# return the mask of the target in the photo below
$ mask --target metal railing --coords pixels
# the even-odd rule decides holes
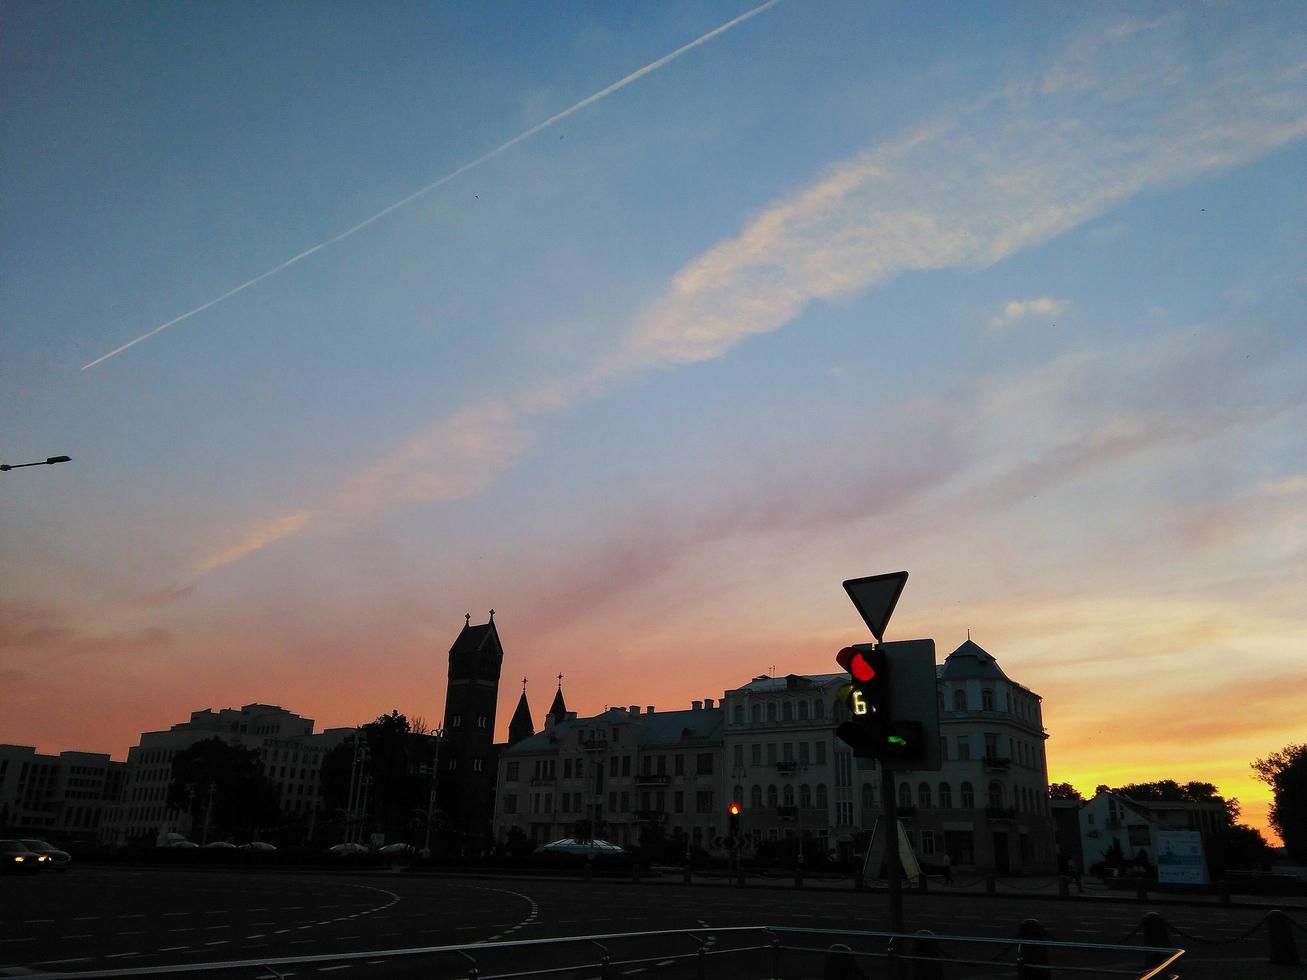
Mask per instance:
[[[472,980],[507,980],[518,977],[566,974],[604,979],[618,977],[624,968],[674,965],[692,960],[697,978],[713,976],[813,976],[815,966],[830,976],[855,976],[858,960],[877,961],[875,976],[906,976],[926,964],[966,968],[997,977],[1014,975],[1022,980],[1048,975],[1052,969],[1110,977],[1131,977],[1140,980],[1176,980],[1170,971],[1186,951],[1171,947],[1074,943],[1032,938],[993,938],[759,925],[648,931],[279,957],[108,970],[41,974],[42,980],[60,980],[232,973],[275,980],[284,968],[354,965],[384,966],[421,957],[445,959],[445,969],[430,972],[431,976],[465,976]]]

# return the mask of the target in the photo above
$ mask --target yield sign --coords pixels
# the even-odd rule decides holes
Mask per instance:
[[[857,610],[866,623],[877,642],[883,642],[883,634],[907,580],[908,572],[902,571],[843,581],[843,586]]]

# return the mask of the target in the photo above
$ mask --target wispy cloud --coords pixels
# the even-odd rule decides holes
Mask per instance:
[[[822,178],[762,208],[741,230],[683,266],[660,297],[628,321],[609,347],[572,375],[541,378],[510,402],[480,402],[432,423],[346,486],[323,511],[350,520],[396,503],[460,499],[486,488],[531,446],[533,418],[554,414],[603,395],[635,373],[720,358],[746,339],[791,324],[814,302],[838,303],[905,273],[956,267],[982,268],[1074,228],[1139,193],[1234,167],[1307,134],[1307,99],[1295,73],[1276,66],[1276,51],[1229,58],[1191,83],[1160,94],[1151,84],[1160,62],[1181,60],[1176,51],[1160,58],[1155,24],[1098,38],[1077,53],[1079,70],[1090,72],[1102,57],[1113,66],[1112,86],[1084,85],[1038,94],[1038,84],[1018,82],[831,167]],[[1126,417],[1098,433],[1101,452],[1144,444],[1148,437]],[[1001,313],[1004,321],[1053,313],[1062,301],[1039,297],[1014,301]],[[310,521],[296,512],[247,539],[255,547],[304,530]],[[1129,118],[1121,132],[1104,127],[1103,118]],[[231,548],[227,562],[255,548]]]
[[[1047,320],[1058,317],[1065,311],[1067,304],[1063,301],[1046,296],[1023,300],[1011,300],[1005,304],[1000,314],[991,317],[990,325],[998,329],[1009,327],[1022,320],[1035,318]]]

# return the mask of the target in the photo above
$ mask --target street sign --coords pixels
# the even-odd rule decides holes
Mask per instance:
[[[843,586],[860,615],[878,642],[882,642],[885,630],[909,575],[906,571],[902,571],[843,581]]]

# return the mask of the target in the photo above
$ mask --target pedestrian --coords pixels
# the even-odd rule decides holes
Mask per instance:
[[[1067,865],[1067,869],[1069,876],[1076,886],[1079,893],[1083,894],[1084,890],[1078,865],[1074,858],[1069,858]]]
[[[944,883],[952,885],[953,881],[951,869],[952,862],[950,854],[946,852],[943,856]]]

